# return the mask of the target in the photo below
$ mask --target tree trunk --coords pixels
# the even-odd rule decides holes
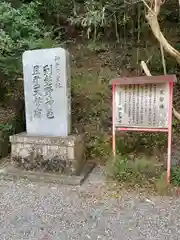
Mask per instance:
[[[156,38],[162,46],[165,51],[176,60],[179,65],[180,65],[180,52],[175,49],[167,40],[161,32],[158,20],[158,14],[159,16],[161,6],[164,2],[164,0],[163,1],[162,3],[162,0],[149,0],[150,4],[147,3],[146,0],[142,0],[145,6],[148,10],[148,14],[146,16],[147,21],[150,26],[153,33]],[[180,119],[180,113],[178,113],[173,107],[173,112],[175,116],[179,121]]]

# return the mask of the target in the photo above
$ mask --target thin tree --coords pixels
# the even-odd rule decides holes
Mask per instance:
[[[159,42],[161,48],[162,62],[164,70],[165,75],[166,73],[166,69],[164,57],[164,53],[163,52],[164,50],[177,61],[177,62],[180,66],[180,52],[177,50],[170,44],[161,31],[160,26],[158,21],[158,17],[160,13],[161,7],[165,2],[165,0],[153,0],[145,1],[147,0],[142,0],[147,10],[146,18],[151,29],[154,35]],[[175,116],[179,121],[180,119],[180,113],[178,113],[173,107],[173,112]]]

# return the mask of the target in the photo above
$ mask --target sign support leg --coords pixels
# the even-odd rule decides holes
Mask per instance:
[[[167,165],[167,183],[170,183],[171,169],[171,160],[172,144],[172,108],[173,92],[173,83],[171,83],[173,82],[169,83],[170,88],[170,92],[169,107],[169,113],[168,130],[168,148]]]
[[[113,155],[115,158],[116,154],[116,138],[115,123],[115,105],[116,107],[115,99],[116,89],[116,85],[113,84],[112,89],[112,143]]]

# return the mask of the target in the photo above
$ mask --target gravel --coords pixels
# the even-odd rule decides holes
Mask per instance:
[[[0,180],[0,240],[19,240],[23,239],[40,240],[87,240],[91,239],[116,240],[156,240],[160,239],[164,240],[179,239],[180,233],[180,199],[167,197],[157,197],[149,196],[148,198],[142,197],[134,193],[128,193],[122,192],[121,195],[113,195],[113,192],[108,190],[103,174],[101,169],[95,169],[87,181],[80,187],[73,187],[60,185],[37,183],[32,183],[24,180],[14,181],[10,181]]]

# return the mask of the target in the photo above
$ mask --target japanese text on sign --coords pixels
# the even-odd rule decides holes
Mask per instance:
[[[147,127],[160,128],[164,128],[168,126],[168,112],[169,90],[169,85],[165,83],[161,84],[129,85],[121,85],[117,87],[116,96],[116,126],[133,127]]]

